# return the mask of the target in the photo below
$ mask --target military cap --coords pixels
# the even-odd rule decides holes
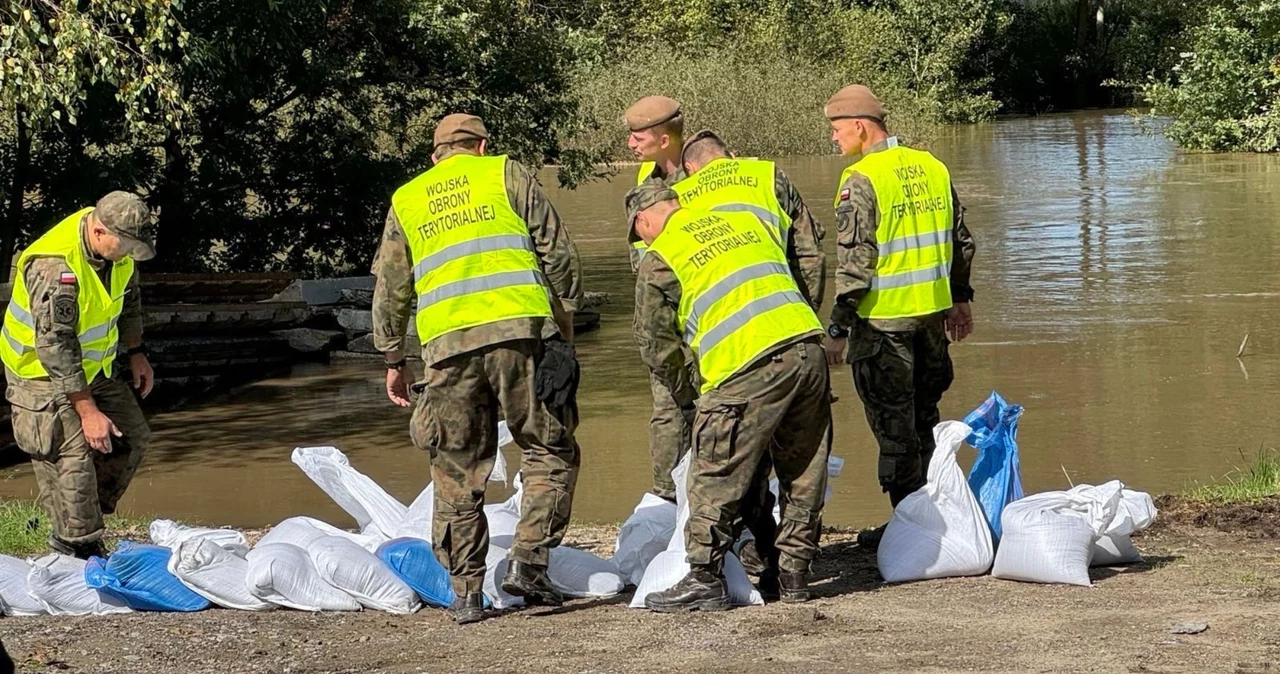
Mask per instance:
[[[490,138],[483,122],[479,117],[467,114],[455,113],[441,119],[434,132],[434,146],[437,147],[445,144],[469,140],[485,140]]]
[[[151,226],[151,213],[142,198],[133,193],[122,191],[114,191],[102,197],[96,204],[93,213],[98,221],[121,239],[126,255],[136,261],[145,261],[155,257],[154,236]]]
[[[824,107],[824,113],[828,119],[861,118],[868,118],[883,122],[886,117],[886,113],[880,101],[870,89],[862,85],[853,84],[842,88],[831,97]]]
[[[681,111],[680,103],[666,96],[646,96],[635,103],[624,112],[624,119],[631,131],[639,131],[650,128],[669,121],[679,115]]]
[[[665,201],[677,201],[678,197],[676,192],[659,180],[650,179],[634,187],[627,193],[624,201],[627,213],[629,230],[634,233],[636,216],[642,211],[658,203]]]

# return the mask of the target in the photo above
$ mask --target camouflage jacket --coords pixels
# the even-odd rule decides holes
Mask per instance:
[[[549,199],[533,173],[520,163],[510,159],[506,164],[505,179],[509,201],[516,214],[526,222],[549,289],[567,312],[576,311],[582,294],[580,261],[576,248]],[[372,311],[375,347],[384,353],[403,352],[410,319],[414,309],[413,262],[403,228],[393,208],[388,214],[381,242],[373,263],[372,272],[376,279]],[[536,317],[502,320],[448,333],[422,345],[422,359],[430,365],[450,357],[502,342],[519,339],[552,337],[559,332],[555,322]]]
[[[633,325],[642,359],[654,374],[668,386],[675,401],[682,407],[687,407],[699,396],[698,370],[678,328],[678,310],[682,297],[682,288],[673,270],[660,255],[646,255],[639,266],[635,295]],[[795,281],[811,306],[817,306],[821,300],[810,296],[802,273],[797,272],[801,265],[794,248],[789,246],[787,257]],[[799,341],[809,337],[805,335],[789,341]]]
[[[840,195],[848,190],[848,198],[840,201],[836,208],[837,248],[838,268],[836,272],[835,298],[831,316],[833,322],[847,328],[854,328],[860,319],[857,314],[858,304],[870,288],[876,270],[879,247],[876,236],[879,218],[876,194],[867,176],[854,172],[840,187]],[[956,302],[972,302],[974,292],[970,284],[971,263],[976,250],[975,243],[965,223],[963,207],[953,186],[951,187],[954,214],[953,253],[950,275],[952,299]],[[936,320],[937,316],[898,319],[870,320],[871,326],[883,331],[910,331]],[[867,153],[881,151],[889,147],[885,141],[870,147]]]
[[[83,368],[78,331],[79,312],[78,295],[81,279],[74,283],[62,283],[63,274],[73,272],[61,258],[37,257],[29,260],[23,274],[30,300],[31,313],[35,321],[36,354],[49,377],[27,381],[9,373],[7,378],[10,385],[35,389],[61,396],[86,390],[90,387]],[[118,324],[120,348],[121,353],[142,343],[143,321],[139,276],[136,269],[126,289],[122,311]],[[110,287],[113,264],[92,252],[86,244],[83,251],[104,285]],[[82,220],[82,235],[85,224]]]

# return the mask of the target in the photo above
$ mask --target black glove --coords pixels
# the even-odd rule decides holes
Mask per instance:
[[[574,400],[580,378],[580,371],[573,345],[563,340],[555,339],[545,342],[543,355],[536,368],[535,377],[535,392],[538,398],[553,409],[562,407]]]

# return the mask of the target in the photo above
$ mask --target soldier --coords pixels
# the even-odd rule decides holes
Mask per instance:
[[[118,190],[60,222],[21,253],[0,341],[16,443],[30,456],[39,488],[39,502],[53,522],[49,545],[55,552],[78,557],[105,556],[103,516],[114,512],[143,458],[152,432],[115,362],[120,351],[127,355],[133,386],[144,397],[150,393],[155,378],[142,343],[143,322],[136,262],[152,259],[156,252],[149,232],[150,214],[140,196]]]
[[[691,137],[683,146],[681,162],[687,177],[672,186],[683,206],[699,210],[732,211],[749,212],[776,228],[779,243],[786,250],[793,277],[816,314],[820,310],[826,278],[825,257],[822,247],[824,233],[820,225],[812,216],[798,191],[783,172],[770,161],[738,158],[732,155],[724,141],[713,131],[703,130]],[[743,516],[754,536],[755,546],[742,546],[737,553],[750,573],[776,573],[777,551],[772,547],[776,526],[772,513],[774,500],[767,488],[769,467],[766,460],[751,492],[753,497],[744,501]],[[830,433],[829,429],[822,452],[830,454]]]
[[[454,113],[441,120],[434,134],[434,167],[396,191],[372,272],[377,277],[373,309],[375,344],[387,359],[386,393],[394,404],[409,407],[404,351],[407,327],[416,293],[416,323],[426,370],[409,429],[415,446],[430,453],[432,477],[436,486],[433,536],[437,557],[450,572],[457,599],[449,613],[460,624],[484,619],[482,588],[489,540],[483,508],[486,482],[497,453],[497,424],[501,413],[522,451],[523,508],[502,589],[533,604],[558,605],[564,600],[546,575],[550,549],[560,544],[568,524],[580,460],[575,438],[578,367],[572,347],[572,315],[581,296],[579,255],[550,201],[530,170],[507,157],[486,155],[488,133],[479,117]]]
[[[807,573],[817,553],[826,477],[826,457],[819,449],[830,420],[828,368],[820,345],[821,325],[791,273],[787,255],[774,239],[776,229],[748,213],[681,208],[674,191],[650,180],[626,195],[632,225],[649,247],[638,272],[635,328],[643,359],[668,385],[681,409],[691,417],[694,436],[689,495],[690,516],[684,532],[691,572],[672,589],[646,597],[646,607],[661,612],[727,609],[729,602],[723,576],[724,559],[732,544],[734,521],[763,460],[769,456],[779,477],[782,520],[775,542],[781,553],[779,576],[761,579],[761,585],[787,602],[808,600]],[[696,387],[681,347],[682,341],[695,355],[702,385]]]
[[[668,184],[684,179],[680,159],[682,147],[683,120],[679,102],[663,96],[648,96],[642,98],[625,111],[624,119],[630,130],[628,144],[641,164],[636,180],[637,185],[651,179]],[[665,384],[651,372],[651,388],[654,404],[649,429],[651,463],[653,471],[653,493],[674,503],[677,490],[670,474],[690,447],[690,430]],[[632,230],[627,237],[633,271],[637,270],[646,245]]]
[[[843,173],[835,203],[838,235],[836,291],[826,347],[830,363],[837,364],[845,350],[869,424],[880,446],[878,480],[893,506],[924,484],[934,445],[932,430],[941,418],[937,405],[954,378],[947,340],[961,341],[972,332],[970,268],[975,249],[946,166],[929,153],[905,147],[885,131],[885,110],[869,88],[852,84],[835,93],[824,109],[843,155],[855,160]],[[858,541],[867,546],[879,545],[882,527],[862,533]]]

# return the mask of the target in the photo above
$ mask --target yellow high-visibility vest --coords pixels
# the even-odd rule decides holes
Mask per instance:
[[[779,243],[786,250],[792,220],[783,210],[775,193],[775,166],[773,162],[755,159],[739,159],[724,157],[709,162],[695,174],[673,185],[683,206],[698,210],[737,211],[749,212],[775,229]]]
[[[640,164],[636,180],[636,185],[640,185],[653,174],[656,167],[656,162],[650,161],[645,161]]]
[[[110,276],[111,288],[106,287],[85,255],[81,221],[94,208],[86,208],[65,219],[34,242],[20,256],[10,302],[6,311],[2,330],[4,339],[0,341],[0,356],[8,369],[23,379],[45,378],[49,376],[35,353],[35,322],[31,312],[30,298],[24,275],[29,261],[38,257],[54,257],[62,259],[76,277],[78,292],[77,299],[79,314],[77,329],[86,381],[92,383],[99,375],[112,376],[114,360],[118,352],[119,334],[117,323],[122,312],[124,295],[134,272],[134,261],[128,257],[114,263]]]
[[[858,314],[864,318],[883,319],[914,317],[941,312],[951,307],[950,272],[953,249],[953,202],[949,172],[945,165],[927,152],[894,145],[887,149],[867,154],[843,171],[840,182],[841,189],[851,174],[857,172],[870,180],[876,194],[879,217],[876,234],[879,250],[875,272],[870,290],[859,303]],[[842,199],[837,194],[836,207]]]
[[[700,210],[682,208],[671,215],[663,231],[650,247],[650,254],[658,254],[672,268],[681,286],[682,296],[678,312],[678,323],[685,341],[696,356],[703,381],[702,393],[716,388],[748,364],[777,345],[801,335],[822,333],[821,323],[793,279],[784,251],[777,245],[771,227],[749,213]]]
[[[450,332],[513,318],[553,316],[549,296],[527,223],[512,209],[505,181],[507,157],[454,154],[399,189],[393,197],[393,207],[405,233],[414,265],[415,290],[418,296],[416,323],[420,341],[425,344]]]

